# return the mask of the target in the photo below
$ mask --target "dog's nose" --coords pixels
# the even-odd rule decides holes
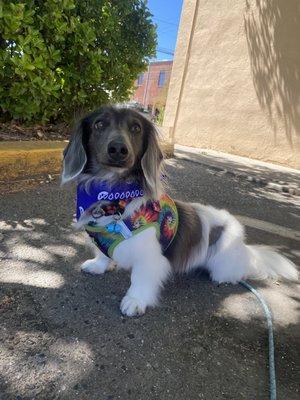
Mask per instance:
[[[120,141],[111,141],[108,145],[108,154],[111,159],[115,161],[122,161],[126,159],[128,154],[128,149],[124,142]]]

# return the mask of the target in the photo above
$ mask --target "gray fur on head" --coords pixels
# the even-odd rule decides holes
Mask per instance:
[[[64,153],[62,184],[73,180],[82,181],[88,184],[95,179],[103,179],[114,182],[131,178],[141,180],[146,196],[153,199],[159,198],[162,192],[162,187],[160,178],[163,155],[158,142],[158,133],[152,122],[136,111],[125,108],[117,108],[110,106],[106,106],[85,116],[79,123]]]
[[[161,169],[163,158],[163,154],[160,148],[157,137],[157,133],[155,128],[153,125],[149,131],[147,147],[141,161],[141,165],[143,173],[144,179],[144,184],[146,192],[152,198],[159,198],[161,194],[162,190],[161,175]]]
[[[80,123],[75,130],[71,138],[69,143],[64,151],[63,168],[61,179],[62,185],[70,181],[75,179],[83,170],[85,166],[87,161],[87,157],[86,152],[83,145],[83,133],[82,124]]]

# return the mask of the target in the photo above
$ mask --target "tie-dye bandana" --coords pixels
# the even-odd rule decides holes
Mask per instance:
[[[123,219],[116,221],[105,226],[97,226],[97,222],[91,222],[84,227],[89,235],[102,252],[109,257],[112,257],[115,248],[120,243],[134,235],[136,235],[146,229],[153,227],[156,229],[157,236],[163,251],[167,249],[173,240],[176,234],[178,226],[178,214],[176,206],[174,202],[168,195],[164,194],[159,201],[149,201],[143,205],[131,215]]]

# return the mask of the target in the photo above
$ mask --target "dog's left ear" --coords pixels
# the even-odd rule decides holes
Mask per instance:
[[[83,143],[83,137],[84,133],[83,124],[81,120],[71,138],[69,143],[64,151],[63,170],[61,177],[61,183],[64,184],[76,178],[83,170],[85,166],[87,161],[87,157],[85,149]]]
[[[155,199],[159,198],[161,185],[160,178],[160,174],[161,164],[163,160],[163,154],[160,148],[157,138],[158,134],[153,124],[150,124],[147,130],[146,145],[146,149],[141,161],[141,166],[143,171],[144,179],[144,184],[146,192],[148,195]]]

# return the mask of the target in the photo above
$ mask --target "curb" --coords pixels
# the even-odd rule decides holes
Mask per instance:
[[[252,175],[232,169],[227,169],[223,167],[211,164],[211,163],[200,160],[183,155],[182,154],[178,155],[175,150],[175,157],[189,161],[197,163],[204,166],[209,169],[214,171],[221,172],[228,175],[233,176],[239,179],[245,180],[264,187],[271,189],[277,192],[280,192],[296,196],[300,196],[300,187],[294,183],[283,183],[271,181],[265,178]]]
[[[9,141],[7,142],[0,142],[0,167],[1,173],[0,182],[7,182],[18,179],[27,179],[33,177],[50,176],[54,174],[59,174],[61,170],[62,160],[62,153],[67,144],[67,141],[21,141],[15,142]],[[161,145],[166,157],[172,157],[174,154],[174,145],[164,142]]]
[[[21,178],[23,179],[34,176],[40,176],[46,174],[54,174],[60,172],[62,159],[62,152],[66,145],[66,141],[55,141],[51,142],[45,141],[24,141],[20,142],[0,142],[0,158],[1,180],[5,182]]]

